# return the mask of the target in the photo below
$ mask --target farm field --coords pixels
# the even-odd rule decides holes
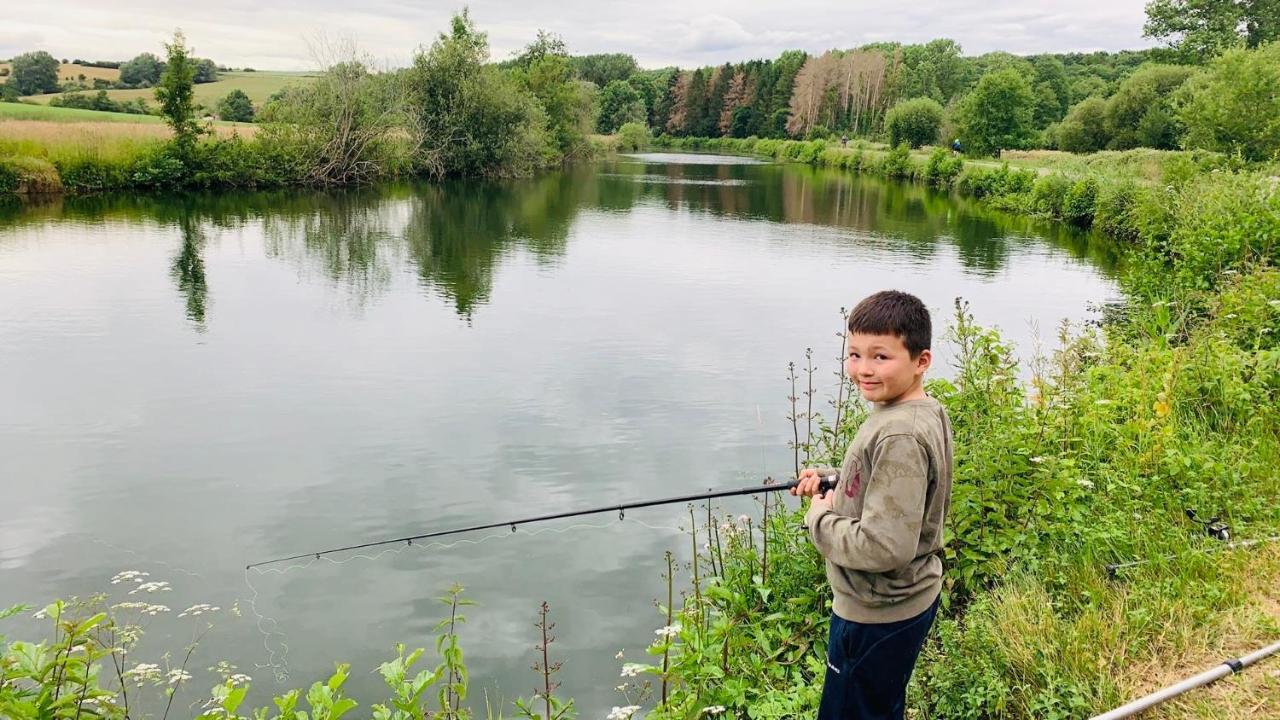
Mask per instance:
[[[217,82],[194,85],[194,95],[197,103],[212,107],[232,90],[239,89],[247,94],[255,107],[261,106],[276,92],[290,84],[310,82],[317,74],[305,72],[221,72]],[[149,103],[155,103],[154,89],[149,88],[107,90],[107,95],[114,101],[126,101],[141,98]],[[45,105],[58,94],[43,94],[25,98]]]
[[[84,75],[86,80],[90,82],[95,79],[100,78],[112,82],[118,81],[120,73],[118,69],[86,66],[73,63],[61,63],[59,69],[59,80],[63,82],[77,80],[80,75]],[[10,62],[0,62],[0,69],[10,68]]]

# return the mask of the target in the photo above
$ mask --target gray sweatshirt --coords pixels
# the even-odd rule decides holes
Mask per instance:
[[[833,612],[846,620],[863,623],[887,623],[907,619],[926,611],[941,591],[943,535],[952,482],[952,431],[945,409],[931,397],[874,408],[859,429],[844,458],[831,510],[810,509],[804,520],[814,544],[827,561],[825,570],[834,595]]]

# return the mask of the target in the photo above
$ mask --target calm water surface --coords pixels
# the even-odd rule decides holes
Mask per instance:
[[[471,536],[466,543],[262,574],[244,571],[249,562],[365,540],[758,481],[790,472],[787,365],[814,346],[822,390],[834,387],[841,308],[880,288],[901,288],[923,296],[941,328],[957,295],[969,300],[979,321],[1000,326],[1025,356],[1065,318],[1081,320],[1116,293],[1109,259],[1087,235],[1000,215],[928,190],[809,169],[703,156],[646,154],[518,183],[392,186],[361,192],[232,194],[213,197],[83,199],[0,213],[0,605],[108,591],[113,573],[134,568],[171,583],[174,591],[150,597],[175,609],[152,622],[138,660],[186,643],[194,626],[177,611],[200,601],[224,607],[192,667],[230,658],[265,692],[312,682],[341,660],[355,664],[350,688],[365,702],[382,698],[370,670],[399,642],[430,647],[431,627],[446,609],[434,599],[457,581],[477,603],[462,633],[477,698],[530,695],[537,605],[552,604],[564,689],[589,717],[619,703],[617,650],[640,662],[657,626],[664,550],[689,554],[682,506],[545,526]],[[0,631],[18,638],[36,631],[31,621],[15,620]],[[753,510],[745,501],[723,505],[727,513]]]

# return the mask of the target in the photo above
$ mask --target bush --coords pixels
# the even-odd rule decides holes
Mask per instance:
[[[964,166],[963,158],[952,153],[944,148],[934,148],[929,157],[924,172],[924,178],[932,184],[945,187],[950,185],[963,170]]]
[[[1177,102],[1177,116],[1186,125],[1186,146],[1230,153],[1238,153],[1248,160],[1259,161],[1276,157],[1280,150],[1280,41],[1252,50],[1230,50],[1214,61],[1208,72],[1191,80],[1181,88]]]
[[[896,146],[886,153],[879,167],[880,173],[889,178],[911,178],[914,174],[914,167],[911,160],[910,151],[905,143]]]
[[[1062,219],[1082,227],[1088,227],[1092,224],[1096,209],[1096,201],[1098,188],[1097,181],[1092,177],[1084,177],[1073,183],[1063,199],[1061,214]]]
[[[649,129],[641,123],[629,122],[618,128],[619,148],[625,151],[632,151],[641,150],[648,146],[651,140]]]
[[[1175,117],[1172,103],[1175,91],[1195,73],[1195,69],[1187,66],[1157,65],[1152,64],[1141,67],[1122,83],[1115,94],[1106,103],[1105,130],[1108,137],[1107,148],[1112,149],[1126,149],[1138,147],[1150,147],[1160,149],[1177,148],[1182,130]]]
[[[932,98],[916,98],[910,100],[902,101],[889,110],[885,117],[885,128],[889,135],[890,146],[896,147],[904,142],[912,149],[937,142],[943,119],[943,107]]]
[[[1280,264],[1280,181],[1265,173],[1207,174],[1186,185],[1177,195],[1173,231],[1165,243],[1154,237],[1148,249],[1170,272],[1172,277],[1161,279],[1169,287],[1205,291],[1216,289],[1225,279],[1223,271],[1244,272],[1256,267]]]
[[[23,156],[25,157],[0,157],[0,196],[22,194],[48,194],[61,192],[63,187],[57,169],[47,161],[39,158]]]
[[[133,186],[132,180],[134,159],[117,157],[108,158],[93,154],[79,154],[59,158],[54,162],[62,179],[65,189],[69,192],[86,193],[126,189]]]
[[[1033,211],[1058,219],[1062,218],[1067,196],[1071,189],[1072,185],[1071,181],[1061,174],[1054,173],[1039,177],[1033,184],[1031,206]]]
[[[218,117],[224,121],[243,122],[252,122],[255,114],[253,106],[247,94],[243,90],[233,89],[218,102]]]
[[[807,141],[824,140],[831,138],[833,134],[825,125],[817,124],[810,128],[803,138]]]
[[[980,199],[989,198],[1011,198],[1012,196],[1029,195],[1033,187],[1036,177],[1034,171],[1022,170],[1013,170],[1006,163],[997,169],[990,169],[974,166],[967,166],[957,180],[957,189]]]
[[[1100,183],[1096,194],[1093,226],[1114,239],[1128,243],[1136,242],[1140,234],[1140,229],[1138,196],[1141,190],[1137,182],[1129,178],[1108,180]]]
[[[1073,106],[1063,121],[1057,125],[1053,134],[1053,143],[1058,149],[1078,153],[1091,153],[1105,148],[1110,138],[1106,129],[1107,101],[1097,97],[1090,97]]]

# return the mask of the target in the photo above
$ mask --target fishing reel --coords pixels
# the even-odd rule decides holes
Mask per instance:
[[[1208,536],[1223,542],[1230,541],[1230,527],[1218,516],[1214,516],[1206,520],[1200,518],[1194,509],[1188,508],[1185,511],[1188,518],[1193,522],[1202,526]]]

